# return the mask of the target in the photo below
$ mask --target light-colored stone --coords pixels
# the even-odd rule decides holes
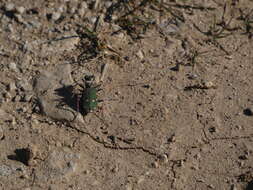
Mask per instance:
[[[16,63],[12,62],[10,62],[8,66],[9,69],[13,71],[17,72],[18,70]]]
[[[8,11],[13,11],[15,9],[15,5],[13,3],[9,3],[5,5],[5,10]]]
[[[25,8],[22,6],[20,6],[16,8],[17,13],[22,14],[25,12]]]
[[[57,20],[61,17],[61,13],[59,12],[53,12],[51,16],[52,20],[56,21]]]
[[[139,59],[140,57],[141,61],[144,57],[142,50],[139,50],[136,54]]]

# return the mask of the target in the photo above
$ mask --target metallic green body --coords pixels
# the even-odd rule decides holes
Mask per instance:
[[[82,112],[83,110],[84,114],[87,114],[96,108],[98,104],[97,97],[97,91],[98,91],[96,87],[88,87],[90,88],[85,88],[82,94],[81,99],[81,103],[80,101]]]

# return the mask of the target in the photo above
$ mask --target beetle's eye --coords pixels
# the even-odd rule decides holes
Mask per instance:
[[[84,80],[89,81],[94,80],[95,79],[94,75],[85,75]]]

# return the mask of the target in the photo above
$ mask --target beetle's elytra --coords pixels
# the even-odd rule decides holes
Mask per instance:
[[[97,92],[102,89],[99,89],[100,85],[94,86],[93,84],[94,76],[86,76],[85,79],[85,86],[86,87],[82,86],[83,89],[82,89],[80,101],[78,102],[78,106],[80,106],[81,110],[80,110],[82,114],[86,115],[90,112],[97,108],[99,100],[97,98]]]

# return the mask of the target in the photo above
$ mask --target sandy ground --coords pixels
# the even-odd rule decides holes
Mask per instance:
[[[208,189],[227,190],[253,189],[253,29],[253,0],[238,0],[222,1],[214,0],[128,1],[116,0],[112,1],[50,0],[43,1],[35,0],[6,1],[0,0],[0,160],[0,190],[45,190],[110,190],[204,190]],[[98,100],[103,100],[94,111],[84,116],[80,111],[81,103],[76,100],[82,91],[78,84],[84,84],[83,77],[89,75],[95,75],[92,85],[101,85],[101,90],[97,92]]]

